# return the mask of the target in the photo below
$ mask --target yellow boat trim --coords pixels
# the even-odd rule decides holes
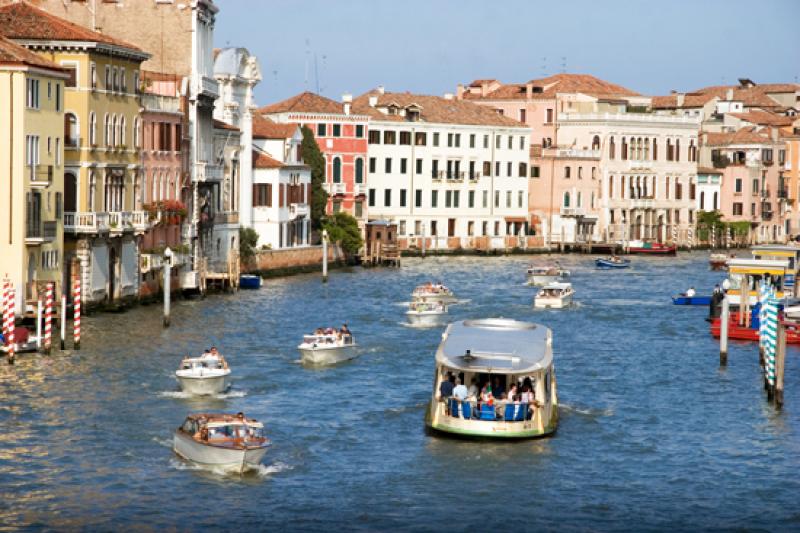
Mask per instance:
[[[773,275],[777,275],[781,276],[785,275],[785,269],[781,268],[750,267],[740,267],[732,266],[728,268],[730,273],[747,274],[760,275],[766,273]]]

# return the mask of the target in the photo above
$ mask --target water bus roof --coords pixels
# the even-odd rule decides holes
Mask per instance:
[[[452,369],[474,372],[489,372],[511,374],[539,371],[550,366],[552,362],[551,333],[547,327],[532,323],[500,318],[490,318],[459,321],[448,325],[436,355],[437,363]]]
[[[800,254],[800,247],[787,245],[759,245],[751,247],[751,251],[755,254],[756,253],[785,253],[789,256]]]
[[[789,266],[788,260],[772,260],[754,259],[732,258],[727,261],[730,274],[747,274],[760,275],[764,274],[777,275],[784,275]]]

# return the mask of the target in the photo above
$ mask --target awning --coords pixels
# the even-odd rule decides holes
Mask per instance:
[[[505,217],[505,221],[508,222],[513,222],[524,223],[528,220],[524,217]]]

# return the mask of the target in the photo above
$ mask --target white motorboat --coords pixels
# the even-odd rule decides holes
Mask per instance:
[[[205,466],[216,467],[241,473],[249,469],[257,467],[264,456],[270,443],[263,433],[263,424],[253,419],[247,419],[242,412],[237,414],[199,414],[189,415],[181,426],[175,431],[173,448],[175,453],[188,460]]]
[[[187,357],[182,360],[180,368],[175,373],[183,392],[198,395],[209,395],[223,392],[229,388],[231,371],[224,357],[215,351],[203,353],[203,356],[193,358]]]
[[[424,302],[436,302],[451,303],[456,301],[456,298],[453,292],[447,287],[440,283],[435,284],[430,282],[419,286],[417,286],[412,293],[412,299]]]
[[[570,276],[570,271],[562,269],[557,265],[549,265],[547,266],[530,266],[527,270],[527,284],[534,286],[543,286],[549,283],[561,281]]]
[[[298,346],[301,356],[301,362],[305,364],[322,365],[339,363],[357,357],[357,345],[353,336],[349,330],[343,331],[330,328],[320,328],[313,334],[305,335],[302,343]]]
[[[409,309],[406,313],[407,320],[410,324],[423,325],[437,325],[442,317],[447,314],[448,309],[444,302],[424,302],[417,300],[409,304]]]
[[[534,303],[534,307],[539,308],[563,308],[568,306],[572,303],[574,292],[571,283],[559,282],[561,283],[550,283],[541,288],[535,297]]]

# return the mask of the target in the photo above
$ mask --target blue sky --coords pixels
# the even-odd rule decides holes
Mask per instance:
[[[800,82],[800,0],[658,0],[628,1],[596,0],[502,1],[480,0],[369,0],[216,0],[220,9],[215,30],[215,46],[243,46],[259,58],[264,78],[255,91],[259,105],[283,99],[308,89],[338,100],[344,91],[357,95],[381,84],[389,91],[408,91],[439,95],[455,91],[456,83],[491,77],[506,82],[519,82],[560,72],[588,73],[646,94],[667,94],[671,89],[690,90],[709,85],[736,83],[738,77],[748,77],[757,82]]]

